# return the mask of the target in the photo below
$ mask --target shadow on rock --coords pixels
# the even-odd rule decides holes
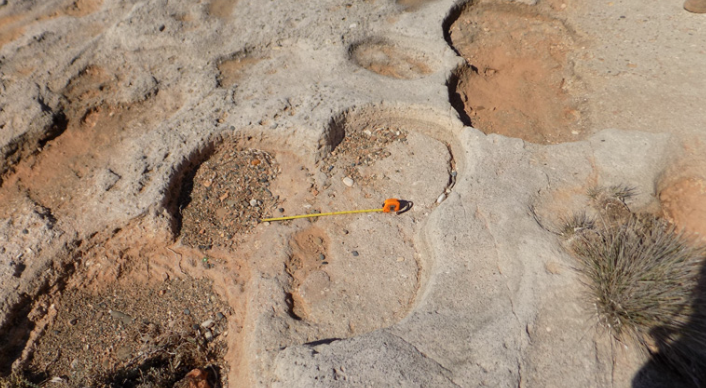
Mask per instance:
[[[652,353],[648,361],[635,376],[632,382],[632,388],[702,387],[706,387],[706,261],[703,261],[699,273],[698,284],[694,293],[691,315],[682,329],[677,331],[663,326],[657,327],[650,332],[651,336],[655,339],[657,351]]]

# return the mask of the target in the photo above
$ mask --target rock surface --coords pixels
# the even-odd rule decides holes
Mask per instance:
[[[269,2],[250,0],[170,1],[33,0],[0,4],[0,374],[34,365],[58,376],[79,374],[43,366],[33,354],[51,350],[43,334],[52,329],[63,295],[74,289],[101,295],[115,283],[128,288],[192,277],[210,279],[215,294],[233,310],[208,337],[226,348],[219,377],[230,386],[333,387],[341,386],[644,387],[674,386],[638,348],[616,344],[596,325],[593,307],[556,232],[562,220],[585,203],[591,186],[625,184],[637,188],[629,207],[659,213],[698,236],[706,235],[703,212],[706,144],[705,16],[686,13],[677,2],[627,0],[619,2],[481,0],[464,5],[448,0]],[[257,218],[378,208],[387,197],[412,201],[412,208],[401,214],[372,213],[258,224]],[[155,326],[169,328],[171,310]],[[106,348],[106,365],[121,359]]]

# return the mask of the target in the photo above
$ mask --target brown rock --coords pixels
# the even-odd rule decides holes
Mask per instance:
[[[174,385],[175,388],[210,388],[210,385],[207,380],[208,376],[208,372],[205,370],[196,368],[187,373],[185,377]]]

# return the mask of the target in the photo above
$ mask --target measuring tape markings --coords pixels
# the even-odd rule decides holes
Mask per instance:
[[[394,212],[400,214],[409,210],[413,205],[412,201],[408,201],[391,198],[385,200],[382,208],[376,209],[355,210],[321,213],[317,213],[284,217],[268,218],[262,219],[259,221],[263,222],[282,221],[295,219],[316,217],[336,215],[381,212],[388,213]]]

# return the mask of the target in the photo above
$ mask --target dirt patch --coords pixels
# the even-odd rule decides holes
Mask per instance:
[[[269,189],[270,185],[276,178],[279,172],[279,167],[271,154],[261,150],[240,148],[236,141],[227,141],[220,145],[211,157],[199,166],[192,179],[187,181],[184,185],[180,207],[182,211],[182,242],[187,245],[209,250],[212,246],[231,247],[237,244],[236,235],[249,233],[255,227],[266,212],[270,212],[276,207],[278,200]]]
[[[233,58],[221,61],[217,66],[219,73],[218,80],[219,86],[227,88],[232,86],[242,79],[247,69],[259,62],[262,58],[254,57],[247,53],[243,52],[234,55]]]
[[[12,15],[0,17],[0,48],[6,44],[15,40],[23,35],[25,28],[39,22],[54,18],[63,16],[84,17],[96,12],[102,7],[102,0],[72,0],[58,3],[55,8],[45,9],[40,12],[30,10]]]
[[[11,15],[0,18],[0,47],[18,38],[24,34],[24,28],[26,25],[24,19],[21,15]]]
[[[111,169],[109,161],[120,153],[123,142],[129,141],[137,133],[150,128],[158,121],[173,114],[180,106],[180,98],[165,91],[159,91],[152,77],[130,78],[119,72],[114,72],[100,66],[93,65],[84,69],[72,79],[62,92],[64,99],[54,115],[53,124],[48,128],[52,131],[38,143],[40,149],[33,153],[27,153],[5,175],[0,193],[3,202],[8,202],[10,197],[26,191],[32,200],[49,209],[58,219],[67,216],[73,219],[81,219],[92,212],[81,210],[93,205],[86,199],[99,193],[110,191],[121,180],[121,171]]]
[[[389,157],[392,153],[385,147],[393,142],[405,142],[407,138],[407,132],[403,129],[382,125],[371,125],[370,127],[347,132],[343,141],[322,160],[320,170],[325,172],[330,178],[336,173],[335,169],[342,170],[345,176],[360,184],[367,184],[371,182],[372,176],[363,176],[359,167],[365,166],[369,167],[374,165],[376,161]]]
[[[420,78],[431,73],[432,71],[431,67],[423,54],[408,48],[403,48],[387,42],[381,41],[369,41],[352,46],[350,51],[352,60],[358,65],[368,70],[386,77],[401,79],[413,79]]]
[[[396,4],[397,4],[403,7],[405,11],[415,11],[424,6],[430,3],[437,1],[438,0],[396,0]]]
[[[244,295],[249,273],[245,264],[222,252],[212,250],[208,255],[177,245],[171,245],[170,221],[163,217],[142,216],[111,232],[101,232],[84,242],[71,253],[73,260],[62,278],[41,290],[38,296],[20,306],[17,317],[28,331],[18,346],[19,352],[14,358],[13,371],[22,373],[29,381],[37,383],[51,379],[69,386],[143,386],[164,387],[171,386],[196,367],[205,370],[212,387],[221,386],[228,378],[237,378],[240,368],[242,345],[240,334],[243,326],[245,304],[248,298]]]
[[[83,17],[91,14],[100,10],[103,2],[102,0],[76,0],[71,2],[67,5],[59,12],[69,16],[78,17]]]
[[[220,336],[227,328],[227,316],[230,310],[211,290],[212,285],[206,281],[185,278],[166,281],[158,285],[135,283],[124,285],[113,285],[94,291],[83,289],[71,289],[65,292],[57,303],[50,305],[46,300],[38,305],[39,310],[48,311],[54,322],[38,342],[29,369],[33,374],[47,378],[59,376],[70,386],[170,386],[196,367],[223,365],[226,345]]]
[[[238,0],[213,0],[209,3],[208,10],[208,14],[223,19],[227,19],[231,17],[234,8]]]
[[[323,230],[315,227],[310,227],[296,233],[290,240],[290,256],[285,268],[292,278],[292,290],[292,314],[299,319],[306,319],[309,315],[310,308],[309,303],[327,290],[329,275],[320,269],[329,263],[326,260],[328,253],[329,238]],[[320,278],[326,281],[312,281]]]
[[[662,189],[659,194],[659,198],[662,206],[662,210],[665,218],[690,234],[695,236],[703,241],[706,241],[706,182],[702,179],[694,177],[687,177],[679,180]]]
[[[455,50],[468,62],[459,69],[451,83],[452,97],[458,99],[456,109],[476,128],[488,134],[495,133],[540,144],[553,144],[583,139],[587,134],[581,106],[572,92],[577,83],[569,57],[575,46],[576,34],[562,21],[539,11],[539,7],[516,4],[479,4],[464,8],[450,27],[448,35]]]
[[[39,153],[47,143],[59,136],[66,130],[68,123],[66,116],[63,112],[47,112],[42,117],[38,117],[34,122],[36,126],[20,136],[12,140],[6,145],[0,148],[0,153],[4,158],[0,165],[0,186],[2,186],[7,173],[22,160],[28,156]]]
[[[117,77],[101,66],[93,65],[89,65],[70,80],[62,94],[71,102],[80,104],[82,107],[76,106],[77,110],[98,105],[107,97],[116,92],[117,81]]]

